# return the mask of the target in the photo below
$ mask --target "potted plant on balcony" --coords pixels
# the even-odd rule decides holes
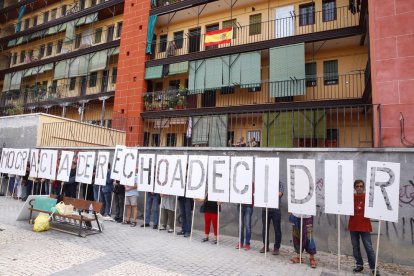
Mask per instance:
[[[145,110],[149,111],[153,110],[154,107],[153,107],[152,103],[149,102],[145,102]]]
[[[182,86],[180,86],[180,88],[178,90],[178,95],[181,96],[185,96],[183,97],[187,96],[188,92],[188,89]]]
[[[172,110],[172,109],[176,108],[179,100],[179,97],[175,95],[173,95],[168,101],[168,109]]]
[[[178,99],[177,105],[177,109],[183,109],[186,107],[187,101],[186,103],[186,98],[184,96],[180,96]]]

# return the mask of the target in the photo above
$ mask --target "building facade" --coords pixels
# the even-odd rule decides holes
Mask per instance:
[[[50,1],[22,1],[2,9],[1,32],[2,57],[0,61],[3,89],[0,103],[3,116],[19,112],[43,112],[113,127],[126,131],[126,145],[163,146],[199,146],[220,147],[238,145],[242,139],[248,144],[264,147],[396,147],[412,146],[410,139],[414,135],[413,116],[409,111],[413,101],[409,94],[413,86],[412,51],[414,5],[402,0],[369,1],[365,0],[277,0],[194,0]]]

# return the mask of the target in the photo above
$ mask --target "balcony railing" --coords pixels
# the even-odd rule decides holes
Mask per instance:
[[[39,104],[43,102],[55,102],[53,101],[61,102],[70,98],[86,96],[115,91],[115,85],[113,82],[111,77],[91,79],[90,77],[76,78],[76,82],[71,84],[69,79],[63,84],[59,84],[56,86],[44,86],[40,85],[8,92],[3,94],[2,98],[0,98],[0,107],[6,108],[19,106],[23,107],[26,105]]]
[[[291,17],[256,23],[244,26],[233,26],[233,38],[230,43],[213,46],[204,46],[205,34],[194,32],[181,39],[175,39],[173,44],[171,41],[157,41],[152,44],[152,52],[151,59],[161,59],[173,56],[185,55],[191,53],[235,46],[281,38],[307,34],[356,26],[359,24],[359,12],[353,13],[347,7],[340,7],[333,10],[305,14],[295,15]]]
[[[173,4],[184,1],[186,0],[151,0],[151,6],[152,8],[159,7],[167,6],[171,4]]]
[[[177,89],[155,92],[149,92],[144,95],[144,99],[146,111],[187,109],[211,107],[223,107],[268,104],[280,102],[302,102],[328,100],[361,99],[364,92],[365,86],[365,76],[363,72],[358,73],[326,77],[309,77],[305,79],[290,81],[266,82],[251,84],[242,88],[238,86],[232,87],[225,87],[218,89],[191,92],[187,89]],[[305,87],[303,95],[298,95],[297,91],[298,87],[301,88]]]

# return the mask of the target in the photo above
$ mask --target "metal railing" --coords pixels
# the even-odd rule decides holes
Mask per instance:
[[[37,85],[19,90],[10,91],[4,94],[0,99],[0,107],[4,108],[4,112],[7,112],[7,107],[12,108],[18,106],[24,107],[25,105],[38,104],[44,102],[63,100],[69,98],[91,95],[115,91],[116,84],[112,80],[112,76],[104,77],[91,78],[91,76],[86,76],[84,77],[76,78],[76,81],[71,83],[71,79],[62,79],[59,84],[55,86],[47,86]],[[5,115],[14,115],[12,114],[2,114]]]
[[[175,4],[176,3],[186,1],[184,0],[151,0],[151,7],[153,8],[158,7],[167,6],[171,4]]]
[[[362,71],[358,73],[326,77],[310,77],[303,79],[292,81],[265,82],[246,85],[241,88],[239,86],[205,90],[191,93],[188,89],[177,89],[155,92],[147,92],[144,96],[145,110],[148,111],[174,109],[188,109],[208,107],[221,107],[268,104],[279,102],[299,102],[329,100],[358,99],[362,98],[365,87],[365,75]]]
[[[204,43],[206,34],[201,34],[201,31],[186,34],[186,37],[169,41],[157,41],[152,44],[153,53],[150,58],[153,59],[160,59],[175,56],[184,55],[190,53],[210,50],[270,40],[275,39],[338,29],[355,26],[359,25],[359,12],[352,13],[348,7],[339,7],[332,10],[303,14],[298,15],[294,14],[290,17],[261,22],[243,26],[233,26],[233,38],[230,43],[213,46],[205,46]]]

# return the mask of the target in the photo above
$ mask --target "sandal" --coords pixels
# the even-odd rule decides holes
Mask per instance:
[[[294,257],[290,259],[291,263],[295,264],[300,263],[302,262],[303,264],[303,257],[301,261],[300,258],[297,256]]]
[[[131,222],[131,223],[130,227],[134,227],[138,224],[135,222]]]
[[[317,263],[315,259],[316,258],[311,258],[309,259],[310,263],[310,267],[312,268],[316,268],[317,267]]]

